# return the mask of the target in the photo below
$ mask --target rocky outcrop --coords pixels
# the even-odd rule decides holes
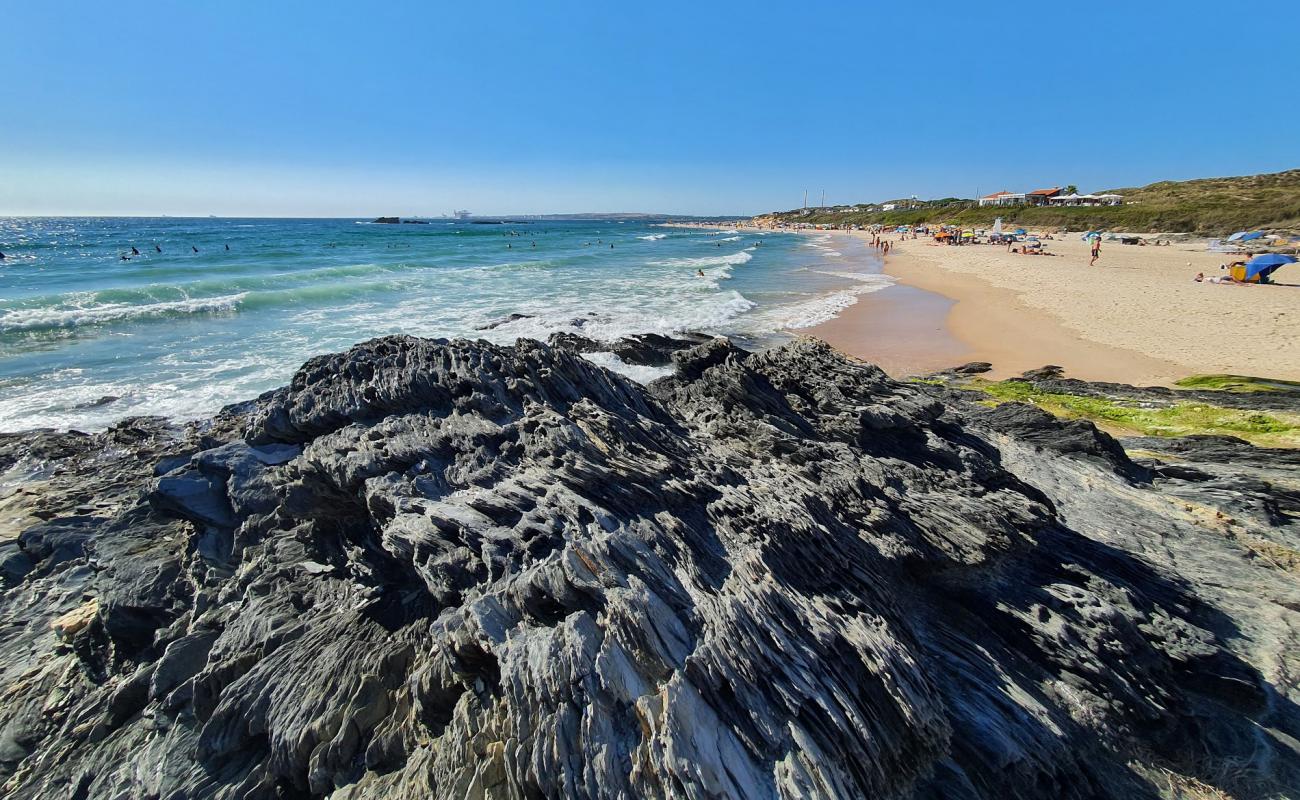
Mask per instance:
[[[688,332],[673,336],[651,333],[623,337],[611,342],[600,341],[569,332],[557,332],[548,337],[548,344],[580,353],[603,352],[613,352],[624,363],[645,366],[666,366],[672,363],[673,355],[714,339],[710,335]]]
[[[401,221],[399,217],[379,217],[372,221],[373,224],[399,224]]]
[[[751,355],[720,339],[672,355],[677,374],[643,388],[564,349],[523,340],[512,347],[391,336],[307,362],[288,386],[183,430],[141,420],[92,436],[45,432],[0,438],[0,463],[21,533],[4,547],[0,651],[0,768],[6,797],[218,797],[1156,798],[1170,786],[1215,787],[1244,796],[1278,796],[1300,784],[1296,573],[1248,544],[1294,539],[1295,513],[1274,504],[1275,516],[1215,510],[1268,504],[1273,484],[1257,475],[1232,490],[1197,492],[1201,476],[1130,460],[1121,446],[1085,422],[1062,422],[1028,406],[983,407],[946,388],[900,383],[809,340]]]

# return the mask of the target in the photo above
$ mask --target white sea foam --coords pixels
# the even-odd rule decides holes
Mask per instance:
[[[673,373],[674,368],[670,366],[659,367],[628,364],[611,352],[594,352],[583,354],[584,359],[600,366],[623,375],[639,383],[644,384],[656,379]]]
[[[116,303],[79,307],[12,309],[0,316],[0,333],[72,327],[148,318],[234,311],[246,297],[246,292],[218,297],[180,300],[140,305]]]
[[[888,275],[869,273],[827,272],[822,273],[858,281],[856,285],[823,294],[803,301],[774,308],[761,314],[755,322],[771,329],[798,329],[812,327],[835,318],[847,308],[857,303],[861,296],[887,288],[895,283]]]
[[[713,266],[738,265],[746,263],[752,259],[752,253],[747,251],[740,251],[735,253],[719,256],[714,256],[691,258],[681,258],[652,262],[651,264],[657,266],[703,268]]]
[[[661,233],[653,234],[635,237],[642,240],[653,241],[660,240],[666,238],[668,234]]]
[[[729,237],[725,237],[718,240],[720,242],[740,241],[741,236],[730,236]]]

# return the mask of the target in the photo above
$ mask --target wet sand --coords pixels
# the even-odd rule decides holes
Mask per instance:
[[[919,375],[958,365],[974,359],[973,351],[953,334],[947,323],[955,302],[942,295],[912,286],[896,285],[863,296],[853,305],[832,320],[801,332],[821,339],[841,351],[861,360],[876,364],[895,377]]]

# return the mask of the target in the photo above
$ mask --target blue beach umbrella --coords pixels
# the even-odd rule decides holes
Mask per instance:
[[[1246,263],[1246,280],[1252,279],[1257,275],[1266,278],[1279,267],[1285,264],[1294,263],[1298,260],[1293,256],[1281,254],[1264,254],[1253,258]]]
[[[1252,232],[1241,231],[1231,235],[1228,239],[1228,241],[1247,241],[1263,237],[1263,233],[1258,231]]]
[[[1014,232],[1015,235],[1024,235],[1028,232],[1023,228],[1017,228]]]
[[[1085,234],[1080,238],[1085,241],[1094,238],[1101,238],[1101,233],[1098,231],[1091,231]]]

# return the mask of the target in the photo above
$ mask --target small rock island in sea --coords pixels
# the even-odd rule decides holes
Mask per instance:
[[[1199,440],[1175,462],[1135,457],[1089,422],[1062,420],[1021,402],[990,407],[957,388],[896,381],[811,339],[752,354],[725,340],[632,341],[624,352],[673,361],[676,374],[642,386],[584,360],[575,347],[522,340],[514,346],[390,336],[307,361],[288,385],[195,424],[136,417],[96,435],[48,431],[0,435],[0,469],[11,483],[1,524],[0,775],[6,798],[1055,798],[1161,798],[1170,786],[1220,787],[1239,796],[1283,796],[1300,784],[1300,700],[1280,677],[1297,673],[1297,561],[1300,459],[1227,439]]]

